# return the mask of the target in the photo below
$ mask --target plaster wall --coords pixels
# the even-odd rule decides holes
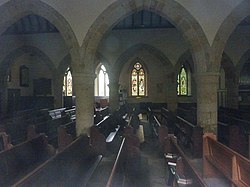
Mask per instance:
[[[39,49],[45,54],[46,54],[53,63],[54,67],[58,67],[61,61],[68,53],[68,51],[65,43],[63,39],[59,33],[45,33],[41,34],[37,34],[15,35],[4,35],[0,37],[0,62],[4,61],[3,60],[10,52],[23,46],[31,46],[35,47]]]
[[[177,61],[179,57],[188,49],[188,46],[183,39],[177,29],[146,29],[142,30],[139,29],[135,30],[115,30],[110,32],[102,41],[99,47],[99,52],[113,65],[117,60],[126,50],[135,45],[140,44],[147,44],[156,48],[164,54],[170,61],[174,66]]]
[[[16,59],[15,60],[11,67],[11,81],[9,82],[7,82],[7,87],[8,89],[13,88],[22,90],[21,91],[21,96],[33,96],[33,80],[39,78],[45,78],[52,79],[52,73],[50,70],[42,60],[34,56],[29,56],[29,54],[25,54],[20,57]],[[20,86],[20,81],[19,76],[20,78],[20,74],[19,67],[23,65],[24,65],[29,68],[29,85],[28,87],[24,87]],[[53,89],[52,89],[52,94],[50,95],[53,95]],[[53,81],[52,83],[52,88],[53,88]]]
[[[119,83],[127,92],[128,97],[127,99],[129,103],[142,102],[147,102],[162,103],[166,102],[167,97],[168,93],[167,86],[169,82],[168,78],[164,70],[164,68],[162,68],[162,62],[158,59],[147,52],[148,51],[143,51],[138,52],[132,56],[131,57],[128,62],[124,64],[121,74],[120,73]],[[146,68],[144,69],[148,69],[146,83],[147,81],[147,96],[145,97],[138,98],[130,97],[131,93],[130,92],[130,68],[133,63],[135,63],[135,58],[139,58],[143,64]]]

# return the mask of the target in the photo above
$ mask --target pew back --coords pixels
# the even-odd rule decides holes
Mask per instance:
[[[41,134],[36,137],[30,140],[17,145],[10,149],[5,151],[0,152],[0,186],[7,186],[13,183],[19,179],[32,169],[34,169],[39,164],[43,162],[50,157],[53,152],[51,152],[50,148],[47,143],[46,136],[43,134]]]
[[[168,147],[168,151],[170,151],[172,155],[173,153],[176,155],[181,158],[176,164],[176,172],[175,170],[176,176],[176,181],[174,182],[178,183],[178,180],[189,181],[193,182],[192,183],[190,186],[196,186],[207,187],[207,185],[202,178],[198,171],[194,166],[191,161],[190,158],[188,158],[182,150],[177,143],[177,142],[176,138],[172,136],[168,136],[165,140],[166,141],[166,145],[170,145],[170,147]]]
[[[102,156],[95,153],[89,144],[89,138],[86,136],[81,136],[78,138],[69,145],[61,152],[56,155],[47,161],[38,168],[27,175],[21,180],[17,182],[14,186],[48,186],[46,187],[53,186],[85,186],[88,180],[91,176],[95,168],[101,160]]]
[[[169,135],[165,140],[165,145],[167,146],[165,150],[166,151],[165,156],[168,165],[169,159],[166,155],[176,155],[176,165],[175,167],[171,167],[174,171],[175,178],[174,182],[177,187],[179,183],[183,182],[189,184],[186,186],[196,186],[207,187],[207,185],[202,178],[201,174],[197,170],[193,165],[190,160],[185,154],[177,143],[176,137]],[[171,161],[172,163],[172,159],[170,159]]]
[[[199,126],[194,123],[190,123],[192,122],[188,121],[182,117],[178,116],[172,112],[165,108],[161,108],[161,118],[162,124],[167,126],[168,128],[169,133],[174,133],[174,134],[178,139],[178,143],[186,150],[191,153],[194,158],[201,158],[202,156],[202,148],[203,142],[202,144],[203,138],[203,128]],[[192,115],[194,114],[189,114]]]
[[[204,159],[203,157],[204,162],[203,167],[204,165],[204,176],[207,177],[218,177],[222,174],[229,180],[231,181],[232,185],[239,186],[245,186],[245,187],[249,186],[250,182],[250,161],[231,149],[227,147],[220,143],[210,136],[206,135],[205,137],[204,135]],[[217,168],[217,170],[212,170],[212,169],[211,165]]]

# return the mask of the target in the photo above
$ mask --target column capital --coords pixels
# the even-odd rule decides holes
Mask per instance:
[[[200,76],[203,77],[208,76],[212,77],[215,76],[213,77],[220,76],[220,72],[198,72],[197,71],[196,76]]]
[[[217,84],[219,80],[220,73],[218,72],[199,72],[201,73],[197,73],[195,76],[197,84],[209,84],[213,83]]]

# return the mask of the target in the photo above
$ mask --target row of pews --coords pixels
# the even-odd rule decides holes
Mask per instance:
[[[218,141],[223,144],[227,146],[240,154],[249,159],[250,157],[250,111],[246,111],[234,109],[232,109],[220,107],[218,110],[217,136]],[[187,104],[185,105],[183,104],[177,108],[177,115],[183,118],[191,123],[196,125],[196,108],[194,104]]]
[[[55,118],[50,118],[48,111],[44,110],[40,111],[36,110],[32,110],[28,111],[21,111],[16,114],[12,119],[8,119],[6,124],[2,123],[1,134],[1,144],[3,149],[0,152],[0,186],[11,186],[20,180],[27,174],[34,170],[49,159],[54,156],[57,152],[62,150],[71,142],[76,138],[76,134],[75,121],[70,120],[70,118],[66,116],[63,116]],[[22,127],[22,131],[18,133],[11,133],[9,136],[8,133],[13,131],[16,126],[17,128],[16,131],[21,129],[17,127]]]
[[[0,152],[0,186],[114,186],[121,185],[125,181],[131,170],[134,170],[138,168],[134,160],[139,157],[139,139],[132,134],[133,130],[129,125],[129,116],[125,111],[118,111],[109,115],[101,122],[93,125],[90,130],[90,136],[84,135],[76,137],[75,132],[69,126],[69,122],[58,127],[58,150],[48,143],[48,137],[43,133],[36,133],[34,126],[30,131],[30,137],[25,141],[16,145],[9,149]],[[110,169],[105,169],[106,175],[105,179],[101,180],[97,176],[103,173],[103,166],[108,158]],[[101,134],[104,138],[102,143],[98,138]],[[100,141],[95,145],[96,139]],[[99,134],[97,135],[97,129]]]
[[[0,125],[0,132],[5,132],[9,137],[9,142],[11,142],[11,144],[16,145],[24,141],[29,138],[32,134],[33,133],[29,131],[33,128],[36,133],[45,133],[48,137],[48,141],[56,147],[57,147],[57,129],[60,125],[70,123],[76,121],[71,118],[71,114],[65,113],[65,108],[61,108],[59,109],[49,110],[45,109],[39,110],[33,110],[17,111],[15,115],[13,117],[4,119],[5,120],[1,120]]]
[[[163,125],[168,127],[170,131],[170,133],[175,135],[177,138],[178,142],[183,148],[185,150],[193,157],[196,158],[200,158],[202,157],[203,147],[203,128],[199,126],[194,123],[188,121],[182,117],[176,115],[172,112],[165,108],[161,108],[161,120]]]
[[[86,186],[86,183],[90,177],[96,167],[102,159],[102,155],[97,154],[93,149],[89,143],[89,137],[85,136],[80,136],[74,141],[70,144],[62,151],[52,157],[31,172],[27,174],[20,180],[13,184],[13,186]]]
[[[250,112],[244,112],[243,111],[241,115],[239,111],[231,109],[232,110],[221,108],[219,109],[218,122],[218,141],[244,156],[249,159],[250,159],[250,120],[249,115],[250,117]]]
[[[36,137],[32,139],[26,141],[14,146],[10,149],[3,151],[0,152],[0,186],[10,186],[23,177],[23,174],[30,172],[54,154],[55,154],[55,152],[52,147],[47,142],[46,136],[43,134],[41,134]]]
[[[250,160],[244,157],[240,154],[221,143],[217,140],[215,135],[211,134],[203,133],[202,128],[183,119],[182,117],[178,116],[165,108],[162,108],[160,118],[149,109],[149,114],[151,123],[154,129],[155,135],[158,139],[159,143],[160,152],[163,156],[164,154],[167,177],[167,185],[172,186],[250,186]]]

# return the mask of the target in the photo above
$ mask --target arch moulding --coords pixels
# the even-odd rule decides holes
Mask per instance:
[[[108,7],[95,21],[84,39],[82,46],[81,54],[83,58],[84,65],[88,68],[93,68],[91,64],[93,64],[97,48],[101,40],[107,32],[111,30],[114,25],[133,12],[145,9],[156,13],[167,19],[176,26],[176,28],[180,31],[184,38],[190,45],[191,51],[195,64],[196,68],[201,72],[210,71],[209,67],[211,67],[210,62],[209,55],[208,51],[210,47],[206,37],[201,27],[198,23],[186,9],[174,0],[162,0],[146,1],[136,0],[126,1],[118,0]]]
[[[64,39],[67,45],[68,49],[74,48],[78,48],[80,46],[79,45],[71,27],[64,17],[61,15],[53,8],[47,4],[39,0],[11,0],[1,6],[0,7],[0,34],[1,34],[10,26],[16,22],[23,17],[30,14],[35,14],[45,18],[46,19],[50,22],[57,28]]]

